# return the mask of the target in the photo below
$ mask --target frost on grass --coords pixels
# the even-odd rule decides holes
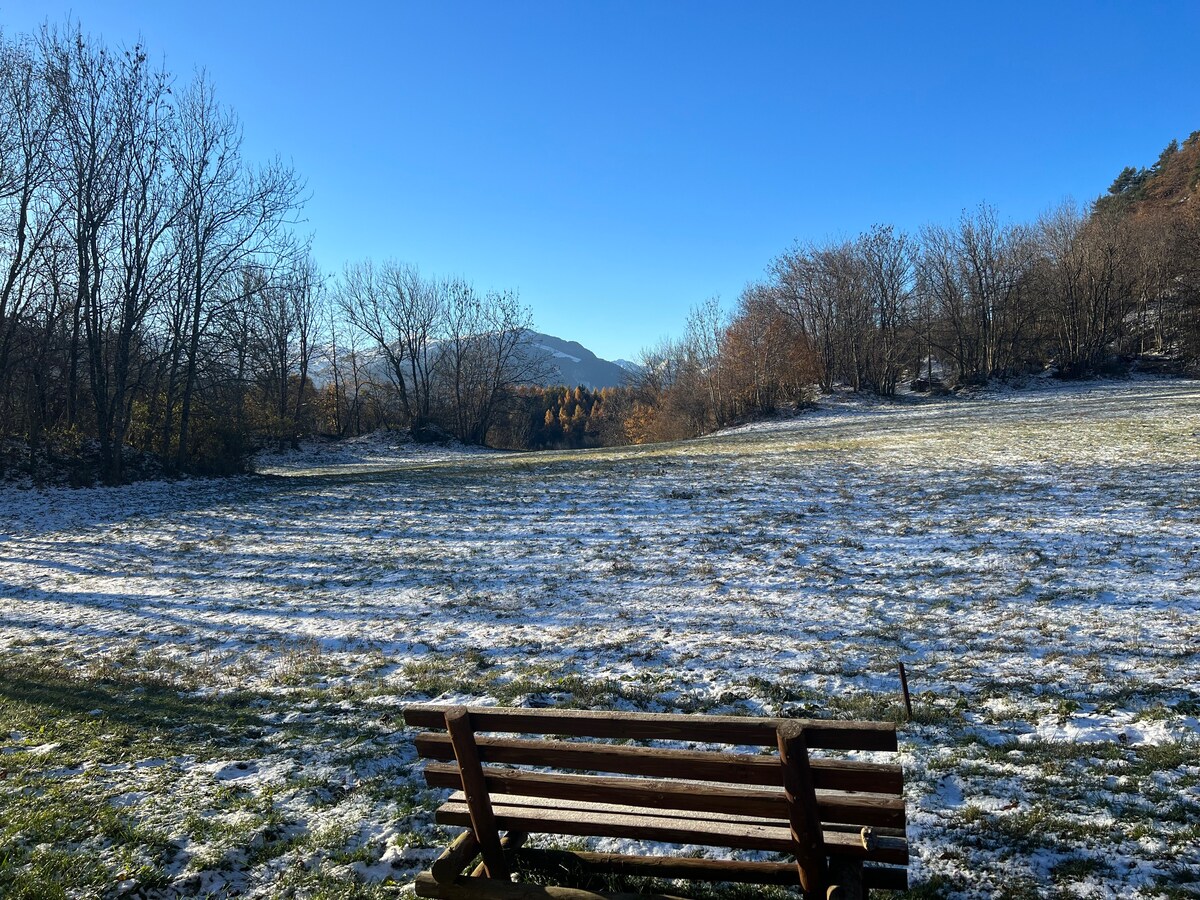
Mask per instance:
[[[900,727],[909,798],[913,893],[923,896],[1184,896],[1200,884],[1200,385],[1142,381],[892,407],[851,405],[678,445],[560,454],[376,453],[368,446],[273,460],[274,478],[0,495],[0,895],[41,897],[51,884],[67,895],[387,896],[403,892],[448,836],[431,822],[440,793],[425,790],[398,706],[419,700],[898,719],[896,660],[907,662],[917,719]]]

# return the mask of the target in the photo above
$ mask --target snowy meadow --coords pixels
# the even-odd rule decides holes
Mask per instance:
[[[1200,894],[1200,383],[1138,379],[891,405],[835,403],[800,417],[671,445],[541,454],[431,452],[373,442],[264,460],[262,477],[73,491],[0,489],[0,896],[386,896],[405,893],[451,833],[431,823],[442,792],[425,789],[399,706],[421,700],[897,720],[908,789],[912,897],[1180,897]],[[903,722],[896,663],[907,664],[915,721]]]

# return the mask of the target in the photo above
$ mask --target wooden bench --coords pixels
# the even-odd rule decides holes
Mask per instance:
[[[420,733],[415,740],[429,786],[455,791],[435,813],[436,823],[468,828],[415,883],[418,896],[450,900],[534,900],[587,900],[624,895],[512,882],[512,871],[552,867],[588,877],[605,873],[717,882],[798,885],[806,897],[857,899],[873,888],[906,889],[908,856],[901,766],[810,755],[810,750],[897,751],[895,726],[890,723],[423,705],[403,710],[408,726],[445,731]],[[570,836],[594,836],[789,854],[795,862],[746,861],[606,853],[535,850],[522,847],[530,833]],[[688,744],[688,748],[635,745],[627,742],[663,741]],[[467,875],[477,856],[483,861]]]

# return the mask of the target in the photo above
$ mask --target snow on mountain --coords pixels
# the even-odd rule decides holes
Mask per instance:
[[[530,351],[544,354],[544,376],[539,380],[541,384],[548,385],[564,384],[570,386],[581,385],[590,389],[621,386],[628,382],[631,373],[622,365],[600,358],[578,342],[565,340],[548,334],[532,332],[529,336]]]
[[[542,375],[536,383],[544,386],[561,385],[574,386],[581,385],[590,389],[623,386],[641,369],[628,361],[612,362],[598,357],[580,343],[542,333],[530,332],[527,341],[528,352],[542,356]],[[386,384],[391,378],[389,367],[378,348],[368,347],[363,352],[365,372],[373,379]],[[332,371],[325,354],[319,351],[313,357],[308,374],[314,385],[322,389],[332,381]]]

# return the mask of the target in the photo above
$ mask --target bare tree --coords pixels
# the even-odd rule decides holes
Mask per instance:
[[[722,351],[727,324],[726,318],[720,308],[719,299],[714,296],[691,309],[687,318],[684,343],[689,362],[699,386],[707,394],[706,413],[705,418],[711,418],[711,422],[706,422],[704,427],[722,427],[728,420],[726,360]]]
[[[312,361],[317,351],[321,309],[325,301],[324,282],[311,253],[306,253],[293,267],[286,285],[296,327],[296,343],[297,389],[292,417],[293,423],[293,444],[296,444],[307,415],[307,407],[310,391],[309,374]]]
[[[1027,362],[1036,312],[1029,280],[1035,257],[1034,243],[1026,227],[1001,224],[994,208],[983,204],[975,210],[963,213],[955,229],[931,225],[922,230],[916,281],[922,307],[941,322],[940,330],[927,321],[926,340],[952,363],[960,381],[979,381],[1016,372]]]
[[[438,334],[447,311],[447,295],[451,288],[447,283],[423,279],[415,267],[391,261],[378,266],[368,260],[345,267],[337,302],[349,322],[372,341],[383,360],[398,395],[406,422],[418,429],[432,418]]]
[[[856,249],[861,260],[866,289],[875,310],[867,363],[868,379],[878,394],[893,397],[901,373],[909,355],[909,344],[912,334],[912,249],[907,237],[890,226],[877,226],[857,240]]]
[[[270,274],[257,292],[255,307],[260,366],[266,377],[268,392],[273,394],[271,430],[281,450],[287,445],[297,446],[308,397],[308,374],[316,349],[316,336],[323,285],[315,263],[305,248],[293,248],[292,253],[279,268]]]
[[[780,309],[792,319],[818,350],[821,361],[819,379],[822,390],[831,391],[839,368],[839,356],[836,341],[836,306],[826,269],[821,265],[822,251],[815,246],[803,247],[797,245],[774,260],[768,270],[772,277],[769,287]]]
[[[1089,218],[1077,205],[1066,203],[1046,214],[1038,221],[1043,255],[1041,282],[1051,326],[1055,335],[1058,365],[1063,375],[1076,376],[1098,371],[1112,352],[1112,345],[1123,332],[1136,278],[1136,260],[1126,221],[1117,213],[1107,212]]]
[[[119,482],[122,476],[122,456],[135,390],[144,368],[145,320],[166,279],[164,235],[176,216],[167,185],[166,138],[172,124],[166,73],[151,68],[140,44],[116,56],[94,45],[77,29],[64,35],[44,29],[41,43],[55,100],[63,115],[58,135],[60,191],[67,197],[71,236],[77,255],[77,307],[82,320],[95,423],[106,481]]]
[[[15,337],[36,296],[38,280],[31,268],[53,233],[63,201],[51,195],[51,141],[58,121],[55,103],[39,70],[34,48],[26,42],[10,43],[0,38],[0,259],[6,262],[0,274],[0,389],[10,377],[10,359]]]
[[[219,288],[241,265],[269,248],[301,201],[302,184],[292,169],[277,160],[255,171],[242,159],[242,131],[234,112],[218,103],[212,86],[203,72],[194,79],[178,100],[179,119],[171,149],[179,211],[175,234],[179,255],[180,315],[173,320],[171,365],[167,375],[163,433],[171,433],[177,391],[179,395],[179,436],[175,465],[181,470],[187,469],[192,406],[197,377],[201,342],[217,311],[215,306],[222,294]]]
[[[1166,347],[1167,335],[1177,331],[1172,320],[1172,300],[1177,293],[1178,275],[1184,268],[1186,240],[1181,240],[1181,229],[1166,215],[1160,211],[1153,211],[1130,221],[1130,236],[1134,246],[1136,263],[1135,318],[1133,325],[1133,336],[1135,343],[1130,350],[1139,354],[1162,351]]]
[[[443,383],[443,404],[455,436],[467,444],[486,444],[488,435],[510,391],[520,385],[536,381],[543,374],[544,360],[526,348],[532,325],[531,314],[520,304],[516,293],[508,291],[491,291],[481,296],[466,282],[456,280],[447,283],[447,311],[445,335],[440,345],[438,371]]]
[[[794,318],[785,314],[778,304],[773,289],[768,285],[750,285],[740,296],[738,309],[723,335],[722,354],[726,362],[728,393],[733,417],[766,415],[776,411],[781,404],[806,402],[810,386],[819,380],[819,366],[808,339]]]
[[[682,343],[663,338],[655,344],[643,349],[639,355],[637,372],[632,385],[632,400],[624,415],[624,436],[630,443],[639,444],[694,436],[698,431],[680,413],[678,400],[682,393],[692,393],[687,378],[687,352]]]

